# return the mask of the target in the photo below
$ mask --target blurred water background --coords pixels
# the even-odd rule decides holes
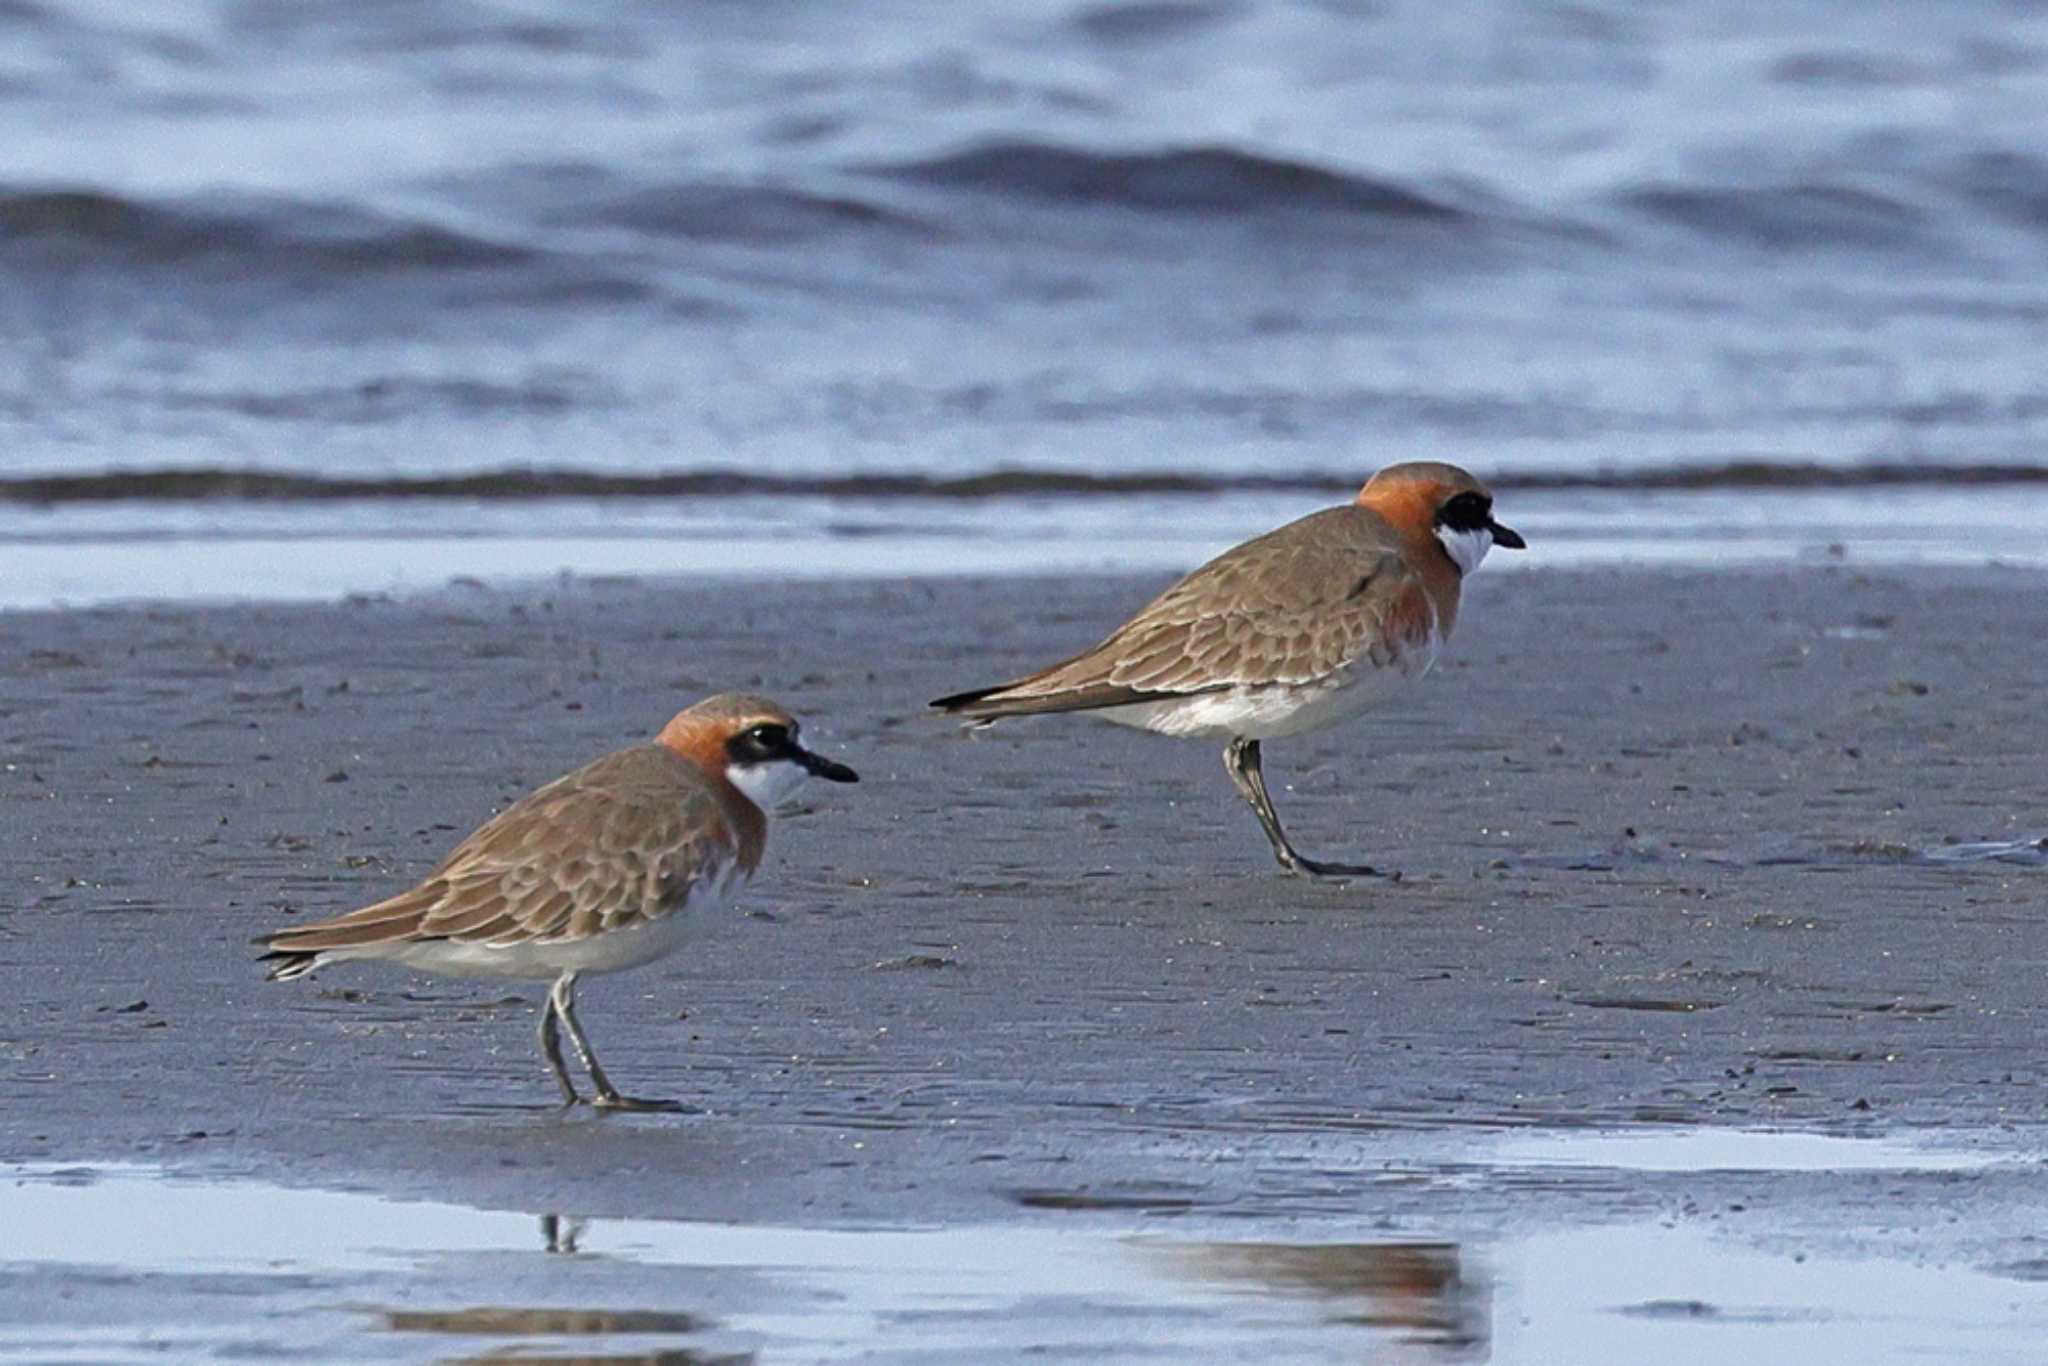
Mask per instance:
[[[1441,4],[1392,0],[1128,0],[1124,3],[364,0],[351,4],[0,0],[0,548],[9,603],[158,592],[319,592],[569,570],[847,572],[1186,564],[1229,539],[1343,494],[1387,460],[1443,457],[1495,478],[1553,556],[1864,552],[2048,562],[2048,4],[2006,3]]]

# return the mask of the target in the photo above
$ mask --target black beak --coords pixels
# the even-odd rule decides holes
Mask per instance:
[[[813,775],[836,782],[849,783],[859,782],[857,773],[846,765],[823,757],[792,743],[790,747],[789,758],[800,765]]]
[[[1494,545],[1498,547],[1519,550],[1527,548],[1525,539],[1512,529],[1489,519],[1488,528],[1492,535]]]

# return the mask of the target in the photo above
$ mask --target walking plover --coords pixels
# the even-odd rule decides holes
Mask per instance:
[[[1525,549],[1523,537],[1493,519],[1491,493],[1469,473],[1444,463],[1415,462],[1393,465],[1374,475],[1351,504],[1316,512],[1227,551],[1173,585],[1094,648],[1021,679],[939,698],[930,705],[984,724],[1009,716],[1076,711],[1171,736],[1226,739],[1225,768],[1258,817],[1280,865],[1291,874],[1374,875],[1370,866],[1317,862],[1295,851],[1273,810],[1261,772],[1261,741],[1321,729],[1358,714],[1431,667],[1456,620],[1463,577],[1478,567],[1493,546]]]

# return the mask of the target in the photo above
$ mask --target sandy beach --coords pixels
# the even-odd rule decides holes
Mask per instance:
[[[1533,572],[1477,577],[1445,662],[1407,697],[1349,728],[1267,747],[1277,805],[1303,850],[1399,869],[1399,880],[1316,884],[1280,877],[1213,751],[1066,717],[965,734],[921,704],[1089,644],[1164,581],[1156,578],[748,584],[619,579],[306,606],[154,606],[0,617],[0,855],[15,893],[0,917],[0,1149],[12,1164],[114,1163],[512,1210],[816,1227],[1126,1227],[1162,1217],[1244,1238],[1326,1241],[1358,1230],[1483,1242],[1508,1230],[1659,1216],[1985,1268],[2038,1260],[2038,1160],[1959,1175],[1665,1174],[1444,1183],[1388,1177],[1524,1129],[1782,1130],[1847,1136],[1983,1138],[2038,1151],[2044,1114],[2042,962],[2048,955],[2040,701],[2048,660],[2042,575],[1813,564],[1779,571]],[[698,1106],[691,1116],[559,1115],[532,1041],[539,989],[435,980],[365,966],[265,985],[249,938],[396,891],[509,798],[599,753],[642,738],[694,697],[737,686],[770,692],[804,717],[808,742],[861,770],[859,787],[814,784],[771,837],[768,865],[732,922],[656,968],[585,984],[582,1016],[620,1085]]]

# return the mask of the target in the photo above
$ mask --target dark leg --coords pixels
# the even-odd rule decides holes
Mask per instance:
[[[578,1252],[578,1243],[586,1221],[579,1218],[565,1220],[559,1215],[550,1213],[541,1216],[540,1223],[546,1252],[553,1254],[574,1255]]]
[[[621,1095],[611,1083],[596,1059],[575,1015],[573,994],[576,972],[565,972],[551,991],[551,1002],[591,1079],[596,1095],[593,1103],[597,1108],[645,1111],[674,1111],[684,1108],[676,1101],[634,1098]]]
[[[1287,839],[1272,805],[1262,776],[1260,744],[1258,740],[1239,737],[1228,743],[1223,755],[1226,768],[1243,798],[1252,806],[1271,845],[1276,859],[1287,873],[1337,877],[1366,876],[1384,876],[1370,865],[1352,865],[1320,862],[1300,855]]]
[[[552,989],[544,1002],[538,1031],[541,1050],[562,1093],[564,1107],[573,1106],[581,1099],[569,1076],[561,1050],[554,993]]]

